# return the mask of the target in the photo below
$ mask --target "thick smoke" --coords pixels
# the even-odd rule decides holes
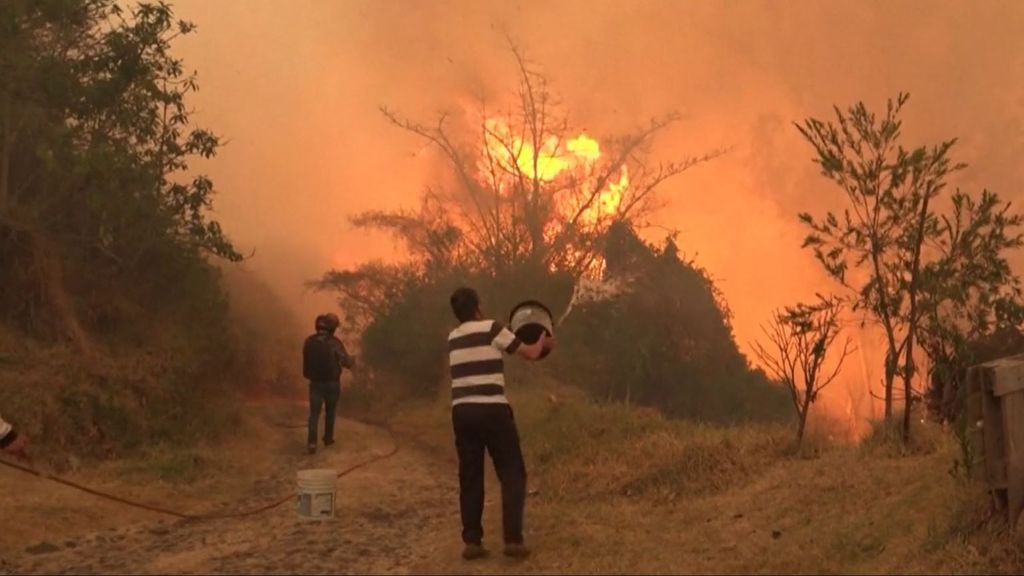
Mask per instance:
[[[208,169],[221,189],[218,214],[241,247],[257,250],[251,263],[302,315],[331,304],[330,298],[307,295],[301,284],[329,267],[353,264],[367,258],[396,256],[388,239],[362,236],[346,224],[349,213],[410,204],[436,173],[438,159],[416,139],[388,125],[376,110],[383,103],[413,118],[429,120],[439,111],[482,100],[499,106],[517,80],[506,31],[546,73],[576,126],[599,138],[639,127],[651,116],[676,111],[682,120],[658,142],[657,156],[668,159],[730,145],[731,154],[673,180],[664,191],[671,203],[659,218],[662,225],[680,230],[682,248],[715,274],[732,307],[737,338],[745,348],[774,308],[833,289],[800,243],[804,232],[796,218],[797,211],[819,212],[841,204],[840,192],[820,177],[792,123],[809,115],[828,116],[833,104],[844,106],[859,100],[879,109],[901,90],[913,94],[904,121],[909,145],[959,136],[958,157],[971,165],[955,183],[977,192],[984,186],[1017,200],[1024,177],[1024,41],[1024,2],[792,2],[566,1],[361,2],[287,1],[216,2],[179,0],[178,13],[199,25],[199,33],[181,43],[181,54],[200,72],[199,119],[228,137],[229,145]],[[878,382],[877,351],[870,338],[864,341],[865,360],[852,359],[845,386],[830,395],[841,412],[870,413],[864,380]]]

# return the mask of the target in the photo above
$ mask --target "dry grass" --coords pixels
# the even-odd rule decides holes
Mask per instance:
[[[790,429],[759,425],[726,428],[668,421],[648,411],[594,405],[549,381],[532,385],[521,382],[510,387],[530,472],[531,499],[528,504],[528,537],[537,547],[536,557],[522,566],[495,563],[473,566],[473,572],[662,573],[1020,573],[1024,568],[1024,550],[998,522],[986,519],[986,499],[978,487],[949,474],[957,454],[955,440],[939,428],[918,425],[911,450],[902,450],[879,433],[859,447],[830,444],[814,436],[800,452],[794,452]],[[454,462],[447,402],[443,400],[396,411],[392,423],[407,437]],[[455,559],[438,558],[437,573],[461,573],[468,569]],[[493,500],[486,521],[491,534],[499,533],[500,507]]]
[[[60,470],[62,476],[78,483],[134,500],[186,512],[204,512],[214,510],[222,503],[232,503],[252,489],[254,479],[274,478],[288,453],[298,453],[294,445],[283,443],[281,431],[266,423],[263,413],[281,413],[281,406],[269,408],[251,405],[245,410],[249,416],[235,434],[213,443],[202,443],[188,447],[155,446],[136,452],[132,458],[89,463],[76,470]],[[0,502],[5,515],[5,528],[0,534],[0,558],[21,553],[29,544],[44,541],[59,543],[92,531],[112,530],[147,522],[175,522],[173,518],[121,505],[5,468],[0,468],[0,485],[5,486]],[[45,459],[37,458],[35,465],[45,472],[57,472]],[[295,413],[301,417],[302,411],[300,406]]]

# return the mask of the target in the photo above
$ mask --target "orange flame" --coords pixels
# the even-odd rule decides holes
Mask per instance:
[[[514,134],[506,121],[500,118],[490,118],[485,121],[485,160],[509,174],[550,183],[561,176],[569,174],[582,178],[583,186],[594,185],[594,168],[601,157],[601,147],[598,141],[584,133],[565,139],[555,135],[547,135],[537,146]],[[622,165],[618,181],[609,183],[583,215],[584,221],[594,223],[602,217],[616,214],[620,206],[624,191],[629,187],[629,179],[626,167]]]

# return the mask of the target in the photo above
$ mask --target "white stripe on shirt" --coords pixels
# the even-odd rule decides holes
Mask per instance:
[[[509,404],[505,395],[495,395],[493,396],[469,396],[459,399],[453,400],[452,404],[453,406],[470,403],[485,404]]]

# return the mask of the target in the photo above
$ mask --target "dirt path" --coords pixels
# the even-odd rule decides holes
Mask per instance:
[[[441,447],[417,448],[423,439],[410,430],[396,456],[359,469],[339,480],[337,518],[328,522],[301,521],[290,502],[268,512],[247,518],[185,522],[122,507],[52,484],[0,470],[0,573],[236,573],[315,574],[644,573],[721,572],[804,573],[979,572],[979,554],[968,541],[949,541],[944,517],[955,502],[955,484],[946,473],[952,454],[892,459],[859,457],[856,452],[835,451],[813,460],[783,459],[734,489],[669,504],[619,497],[584,499],[549,497],[543,474],[533,478],[527,508],[527,539],[535,551],[528,561],[517,563],[499,556],[500,491],[492,472],[488,471],[484,539],[496,556],[473,564],[461,561],[454,455]],[[391,450],[393,441],[385,430],[349,421],[339,423],[339,444],[312,457],[301,454],[304,430],[268,426],[266,413],[262,425],[240,436],[237,445],[211,447],[203,475],[192,482],[169,485],[116,476],[117,469],[78,474],[74,479],[133,498],[189,512],[230,511],[257,507],[292,492],[297,469],[323,467],[341,470]],[[1019,563],[996,571],[1020,573]],[[269,415],[294,421],[296,412]]]
[[[359,470],[339,480],[337,518],[330,522],[312,522],[299,519],[290,502],[263,514],[246,518],[194,522],[170,521],[158,517],[118,523],[122,526],[57,538],[55,529],[37,542],[25,542],[21,552],[7,557],[0,569],[14,573],[406,573],[435,554],[438,533],[458,534],[452,506],[456,499],[454,476],[448,467],[413,450],[401,450],[395,456]],[[295,454],[295,436],[303,431],[280,430],[281,440],[268,447],[267,457],[276,457],[272,473],[251,482],[251,489],[234,500],[218,504],[209,503],[206,509],[244,509],[262,505],[292,491],[297,468],[328,467],[340,470],[391,449],[390,435],[380,429],[345,421],[340,424],[339,444],[312,457]],[[51,484],[33,490],[64,490]],[[175,501],[162,501],[161,505],[176,508]],[[93,501],[85,505],[108,506]]]

